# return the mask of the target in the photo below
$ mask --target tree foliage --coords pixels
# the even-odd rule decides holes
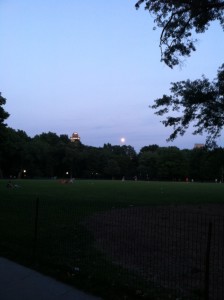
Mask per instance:
[[[6,104],[6,100],[5,98],[1,96],[1,92],[0,94],[0,126],[5,126],[7,125],[3,122],[9,117],[9,114],[4,110],[2,106]]]
[[[3,155],[2,154],[3,150],[3,146],[6,136],[6,125],[4,122],[9,116],[9,114],[4,110],[2,106],[6,104],[6,99],[3,97],[2,96],[0,91],[0,178],[4,177],[3,176],[2,171]]]
[[[212,21],[219,21],[222,28],[224,29],[224,1],[220,0],[161,0],[139,0],[135,5],[137,9],[142,5],[145,5],[145,9],[154,17],[154,22],[156,26],[162,28],[160,38],[161,60],[165,62],[171,68],[181,62],[180,57],[185,57],[190,56],[191,52],[196,50],[196,40],[193,36],[192,32],[199,33],[204,33],[208,28]]]
[[[224,125],[224,64],[219,68],[217,78],[211,82],[203,76],[202,79],[191,81],[190,80],[171,83],[171,96],[165,95],[161,98],[157,99],[152,107],[154,109],[158,109],[155,114],[162,116],[169,114],[172,112],[173,116],[168,116],[162,122],[166,127],[169,126],[173,127],[173,131],[167,141],[172,141],[179,135],[183,135],[191,123],[194,122],[194,129],[193,134],[198,134],[207,133],[207,144],[211,145],[220,134],[221,130]]]
[[[156,100],[152,108],[157,109],[156,114],[161,116],[166,115],[171,111],[175,114],[166,117],[162,122],[166,127],[170,126],[174,129],[167,141],[173,140],[179,135],[183,135],[186,131],[192,122],[194,127],[193,134],[199,134],[206,133],[207,137],[206,144],[213,148],[216,144],[215,140],[219,136],[224,124],[224,64],[219,68],[217,78],[211,82],[205,77],[201,79],[192,81],[188,80],[174,83],[171,83],[171,96],[163,95],[163,97]],[[153,16],[156,26],[162,28],[160,38],[161,60],[171,68],[176,65],[181,63],[181,58],[190,56],[191,52],[196,50],[196,39],[193,38],[193,33],[204,33],[209,27],[211,21],[218,21],[224,31],[224,0],[199,0],[195,1],[183,0],[164,0],[160,1],[156,0],[139,0],[136,4],[137,10],[141,5],[145,5],[145,9]]]
[[[143,147],[137,155],[133,147],[124,145],[123,146],[106,144],[102,147],[94,147],[83,145],[80,141],[77,145],[69,139],[67,135],[60,135],[50,132],[41,134],[31,138],[23,131],[5,127],[7,133],[6,137],[3,141],[0,154],[1,162],[1,175],[5,178],[67,178],[106,179],[120,179],[132,180],[136,175],[139,180],[166,180],[183,181],[187,177],[196,180],[216,181],[214,179],[223,180],[224,172],[224,148],[218,148],[209,151],[207,148],[187,150],[181,150],[176,147],[160,147],[157,145],[151,145]]]

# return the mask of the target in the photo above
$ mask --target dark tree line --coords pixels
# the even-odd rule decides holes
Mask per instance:
[[[205,148],[188,150],[190,149],[181,150],[176,147],[160,147],[157,145],[151,145],[143,147],[137,155],[133,147],[124,145],[123,146],[106,144],[102,147],[93,147],[84,145],[79,141],[72,143],[67,135],[60,135],[50,132],[37,135],[31,138],[23,131],[6,127],[4,140],[1,144],[0,158],[1,164],[1,177],[6,178],[69,178],[116,179],[129,179],[133,180],[136,175],[139,180],[170,180],[181,181],[187,178],[197,181],[208,181],[223,180],[224,166],[224,148],[218,148],[211,150]]]

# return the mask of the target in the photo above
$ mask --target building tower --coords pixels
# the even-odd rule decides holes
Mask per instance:
[[[80,141],[80,137],[77,132],[74,132],[70,138],[71,143],[72,142],[75,142]]]
[[[194,145],[194,149],[201,149],[205,147],[205,145],[203,144],[199,144],[197,143]]]

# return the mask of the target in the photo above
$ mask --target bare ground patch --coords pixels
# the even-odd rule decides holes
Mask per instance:
[[[210,299],[217,300],[224,299],[224,290],[223,286],[224,278],[224,205],[220,204],[208,204],[204,205],[191,205],[148,207],[132,207],[120,209],[116,209],[106,212],[99,213],[87,219],[85,224],[95,237],[95,247],[102,252],[111,260],[115,263],[142,276],[147,281],[152,282],[157,286],[174,289],[181,295],[189,295],[196,292],[202,294],[205,286],[205,263],[208,241],[208,231],[209,223],[212,223],[212,234],[211,239],[209,272],[210,278]]]

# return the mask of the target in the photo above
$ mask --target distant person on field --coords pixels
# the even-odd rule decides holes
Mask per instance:
[[[12,182],[10,181],[12,180],[8,181],[7,185],[7,189],[8,187],[9,189],[14,188],[14,186]]]

